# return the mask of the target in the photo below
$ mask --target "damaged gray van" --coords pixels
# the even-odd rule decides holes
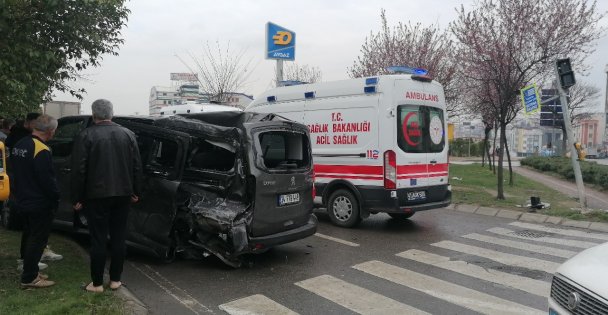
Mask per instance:
[[[233,112],[219,112],[167,117],[115,117],[113,121],[131,130],[136,134],[143,165],[142,195],[139,203],[133,204],[129,215],[127,244],[170,262],[178,255],[193,258],[201,258],[213,254],[230,266],[240,267],[242,254],[263,252],[274,246],[302,239],[316,232],[317,220],[313,212],[313,170],[308,130],[305,126],[272,114]],[[62,196],[55,223],[58,228],[86,232],[86,219],[72,210],[69,195],[71,164],[70,158],[75,137],[92,122],[89,116],[61,117],[54,139],[49,141]]]

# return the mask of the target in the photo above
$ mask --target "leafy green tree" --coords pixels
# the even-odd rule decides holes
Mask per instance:
[[[69,84],[80,77],[79,72],[90,67],[98,67],[104,54],[117,55],[119,46],[125,41],[120,37],[121,28],[125,25],[129,12],[123,0],[0,0],[0,114],[6,116],[15,116],[37,109],[41,103],[51,98],[52,91],[66,92],[80,99],[85,90],[81,88],[73,88]]]

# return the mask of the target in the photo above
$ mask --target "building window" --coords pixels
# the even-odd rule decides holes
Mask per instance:
[[[166,93],[162,93],[163,96],[166,96],[168,94]]]

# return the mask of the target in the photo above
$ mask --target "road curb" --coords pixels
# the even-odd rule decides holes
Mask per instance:
[[[590,230],[600,232],[608,233],[608,223],[571,220],[560,217],[551,216],[535,213],[521,212],[510,210],[467,204],[451,204],[445,209],[452,210],[466,213],[470,213],[482,215],[491,216],[534,223],[546,223]]]

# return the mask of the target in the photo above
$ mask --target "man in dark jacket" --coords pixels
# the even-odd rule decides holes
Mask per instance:
[[[10,133],[7,137],[5,141],[5,145],[10,148],[11,148],[22,138],[32,133],[32,122],[36,120],[41,114],[39,113],[28,113],[25,120],[23,124],[17,123],[12,126]]]
[[[115,290],[121,286],[121,277],[126,251],[125,241],[127,220],[130,202],[137,202],[140,194],[141,160],[135,135],[129,130],[112,122],[113,104],[101,98],[92,103],[92,113],[94,125],[82,131],[74,143],[72,162],[71,192],[75,211],[82,210],[87,220],[91,239],[90,262],[92,282],[87,285],[86,290],[92,292],[103,292],[103,276],[106,259],[107,236],[110,235],[111,261],[109,272],[110,276],[110,288]]]
[[[54,285],[53,281],[47,280],[47,276],[39,273],[38,263],[40,260],[48,239],[54,214],[58,204],[60,195],[53,167],[51,152],[45,142],[53,138],[57,125],[57,120],[47,115],[42,115],[32,123],[33,131],[31,135],[27,135],[17,142],[11,150],[11,163],[12,170],[11,187],[13,195],[14,206],[18,208],[24,220],[24,227],[22,240],[23,260],[23,271],[21,277],[21,286],[27,288],[42,288]]]

